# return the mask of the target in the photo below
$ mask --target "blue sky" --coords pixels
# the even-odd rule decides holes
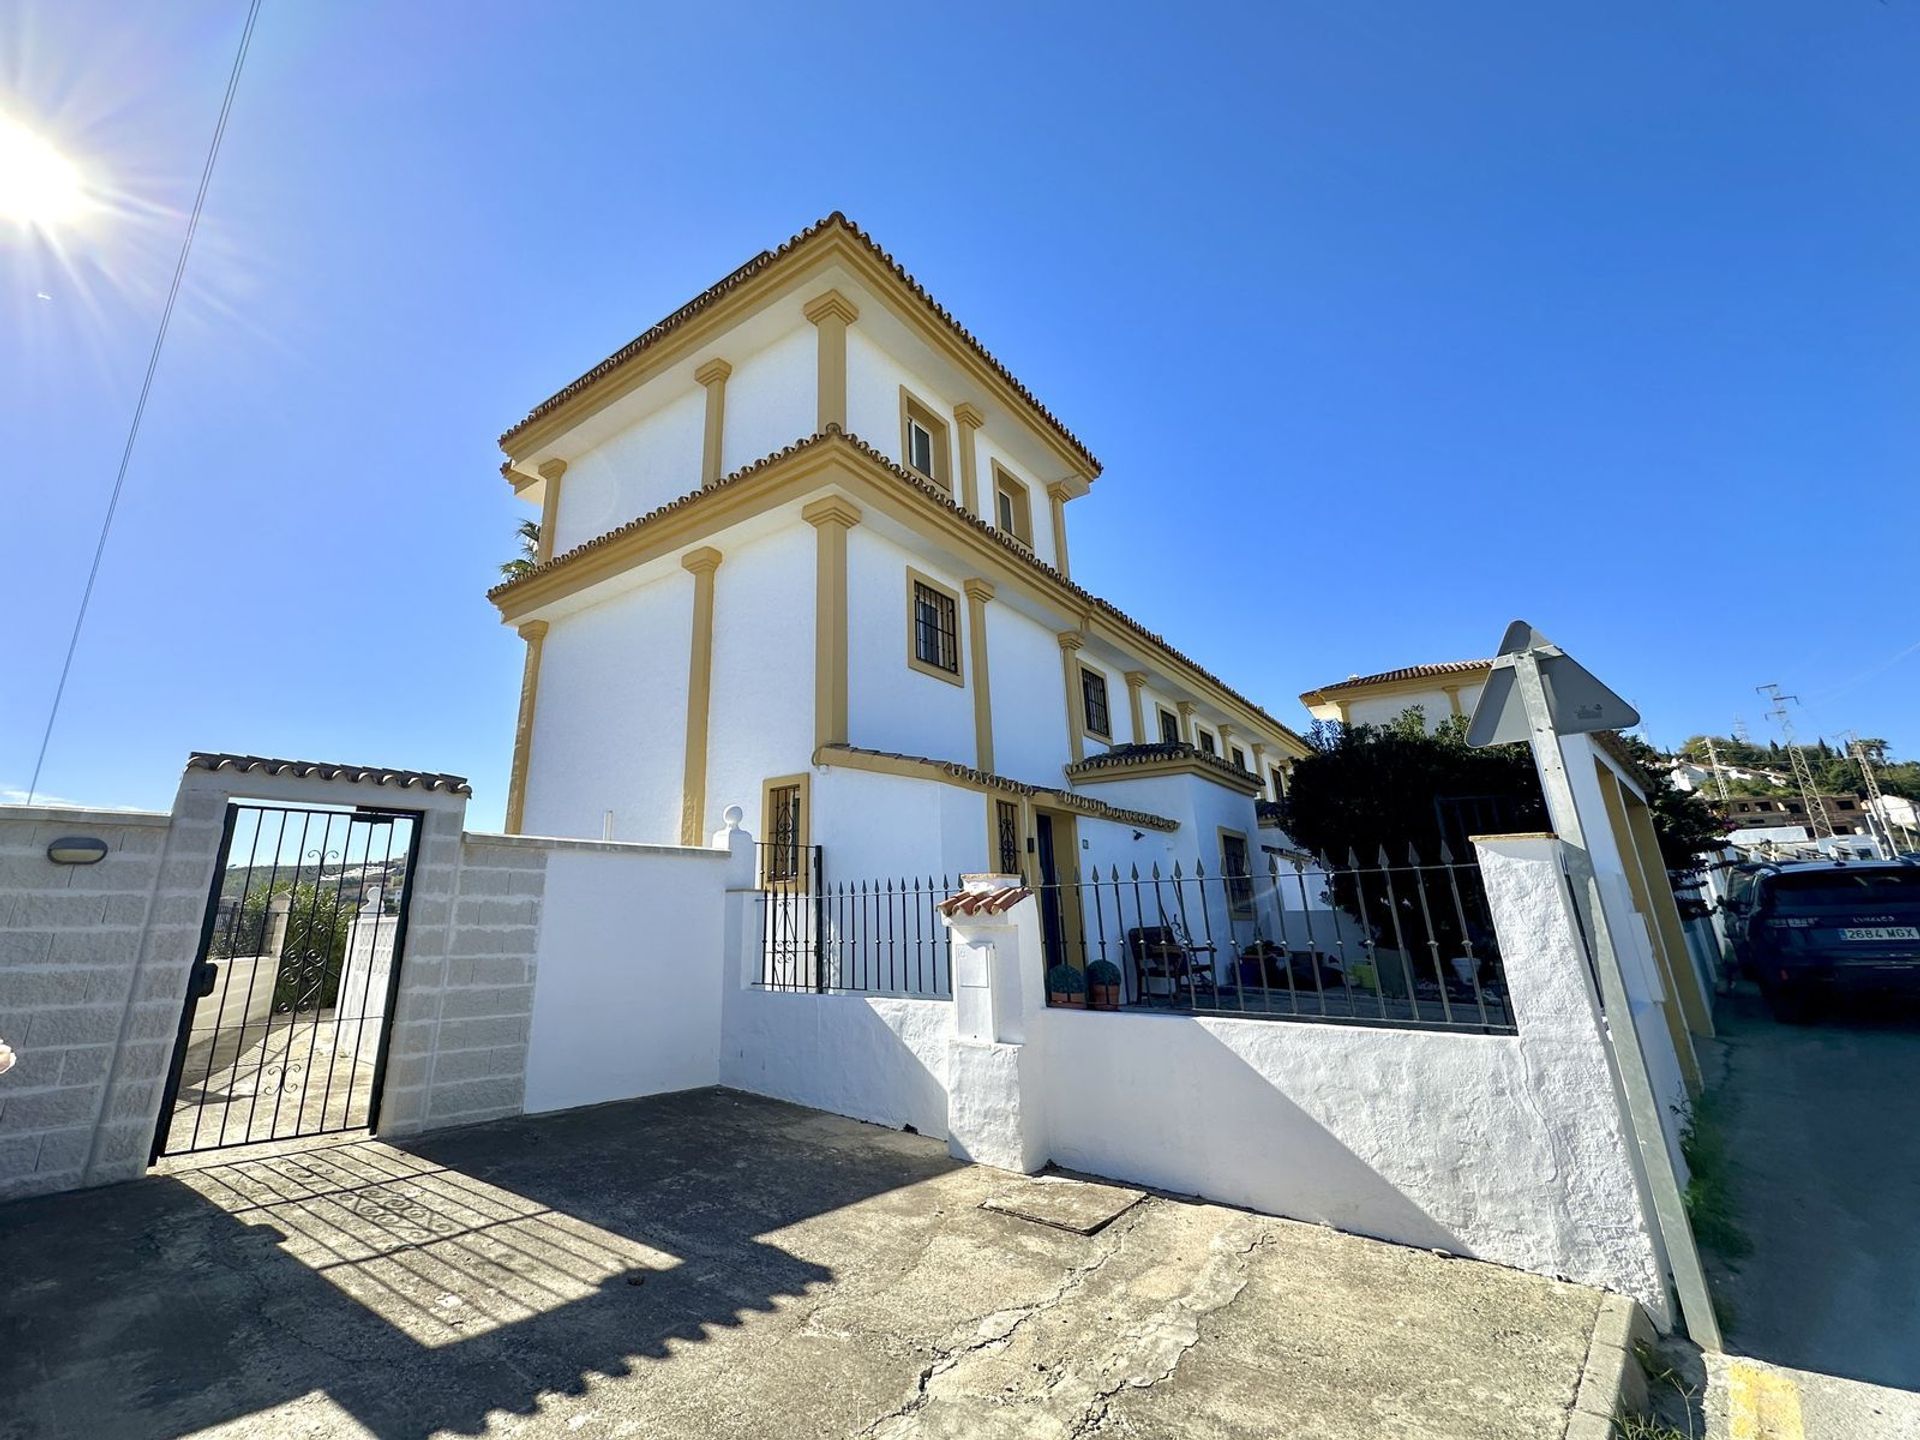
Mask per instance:
[[[1753,686],[1774,679],[1805,697],[1804,734],[1855,727],[1920,753],[1920,610],[1914,605],[1920,444],[1920,112],[1911,102],[1920,8],[1906,3],[1372,4],[1354,0],[1123,13],[1112,7],[266,3],[41,789],[87,803],[164,805],[192,747],[457,771],[474,778],[476,825],[502,814],[521,649],[482,598],[517,520],[493,438],[530,406],[749,256],[837,207],[864,225],[1102,456],[1107,473],[1073,510],[1075,575],[1296,725],[1299,691],[1359,671],[1487,653],[1514,616],[1530,619],[1641,706],[1656,742],[1763,718]],[[25,785],[245,5],[239,0],[149,6],[17,0],[0,13],[0,110],[49,134],[115,202],[52,246],[0,227],[0,443],[6,451],[0,790]]]

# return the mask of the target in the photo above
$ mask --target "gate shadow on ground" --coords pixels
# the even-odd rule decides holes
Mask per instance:
[[[550,1392],[581,1393],[593,1376],[624,1376],[835,1280],[834,1272],[756,1237],[954,1169],[941,1149],[881,1130],[828,1133],[808,1111],[730,1092],[700,1091],[468,1128],[400,1147],[365,1141],[203,1168],[98,1191],[20,1202],[0,1211],[0,1269],[11,1291],[0,1326],[0,1435],[157,1436],[191,1433],[320,1392],[374,1434],[408,1440],[437,1432],[479,1433],[495,1410],[530,1416]]]

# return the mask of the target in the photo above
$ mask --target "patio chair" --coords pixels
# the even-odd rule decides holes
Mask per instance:
[[[1135,993],[1138,1000],[1161,996],[1169,999],[1194,991],[1215,992],[1212,945],[1194,945],[1176,924],[1134,927],[1127,931],[1127,949],[1135,974]]]

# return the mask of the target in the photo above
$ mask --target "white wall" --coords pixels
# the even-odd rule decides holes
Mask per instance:
[[[1414,1245],[1436,1248],[1622,1290],[1664,1316],[1666,1298],[1592,1004],[1546,842],[1539,855],[1502,871],[1497,855],[1487,881],[1503,910],[1503,948],[1521,1033],[1507,1037],[1151,1014],[1045,1010],[1039,1025],[1049,1154],[1060,1166],[1158,1186]]]
[[[726,475],[814,433],[817,418],[816,375],[818,337],[814,326],[803,322],[763,348],[745,356],[725,355],[734,368],[727,385],[720,471]],[[699,453],[696,449],[696,485]]]
[[[678,570],[655,582],[554,620],[544,646],[528,772],[523,830],[528,834],[602,839],[604,811],[614,810],[614,839],[668,844],[678,840],[693,577]],[[724,566],[716,578],[716,612],[729,577]]]
[[[855,526],[848,534],[848,615],[850,740],[854,745],[971,764],[975,757],[968,605],[961,587],[964,576],[900,546],[866,526]],[[910,667],[908,615],[909,566],[954,592],[963,684],[957,685]]]
[[[726,851],[562,843],[548,846],[544,901],[540,913],[524,1108],[538,1112],[718,1083]]]
[[[704,438],[705,390],[694,385],[669,399],[663,406],[570,461],[563,480],[552,554],[561,554],[667,502],[700,488]]]
[[[720,1084],[896,1128],[911,1125],[917,1132],[944,1139],[947,1132],[947,1068],[953,1009],[949,1001],[732,989],[728,992],[720,1060]]]
[[[725,557],[715,576],[714,615],[706,808],[700,834],[712,835],[729,805],[741,805],[750,832],[765,834],[760,808],[766,779],[808,772],[812,762],[814,723],[814,599],[817,566],[815,530],[799,522],[746,543],[721,542]],[[676,747],[654,751],[650,764],[666,772],[677,797],[683,757]]]
[[[1024,782],[1058,788],[1065,785],[1064,767],[1070,759],[1065,690],[1059,644],[1055,632],[997,599],[986,606],[990,656],[995,768],[998,773]]]

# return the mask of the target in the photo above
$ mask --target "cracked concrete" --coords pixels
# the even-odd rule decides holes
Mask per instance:
[[[1598,1303],[1593,1291],[1220,1207],[1149,1195],[1090,1236],[983,1209],[1009,1177],[951,1161],[938,1143],[731,1092],[705,1091],[472,1128],[400,1146],[366,1142],[215,1164],[118,1188],[0,1207],[0,1268],[11,1289],[0,1319],[0,1436],[422,1437],[447,1435],[1012,1437],[1285,1435],[1296,1440],[1562,1436]]]

